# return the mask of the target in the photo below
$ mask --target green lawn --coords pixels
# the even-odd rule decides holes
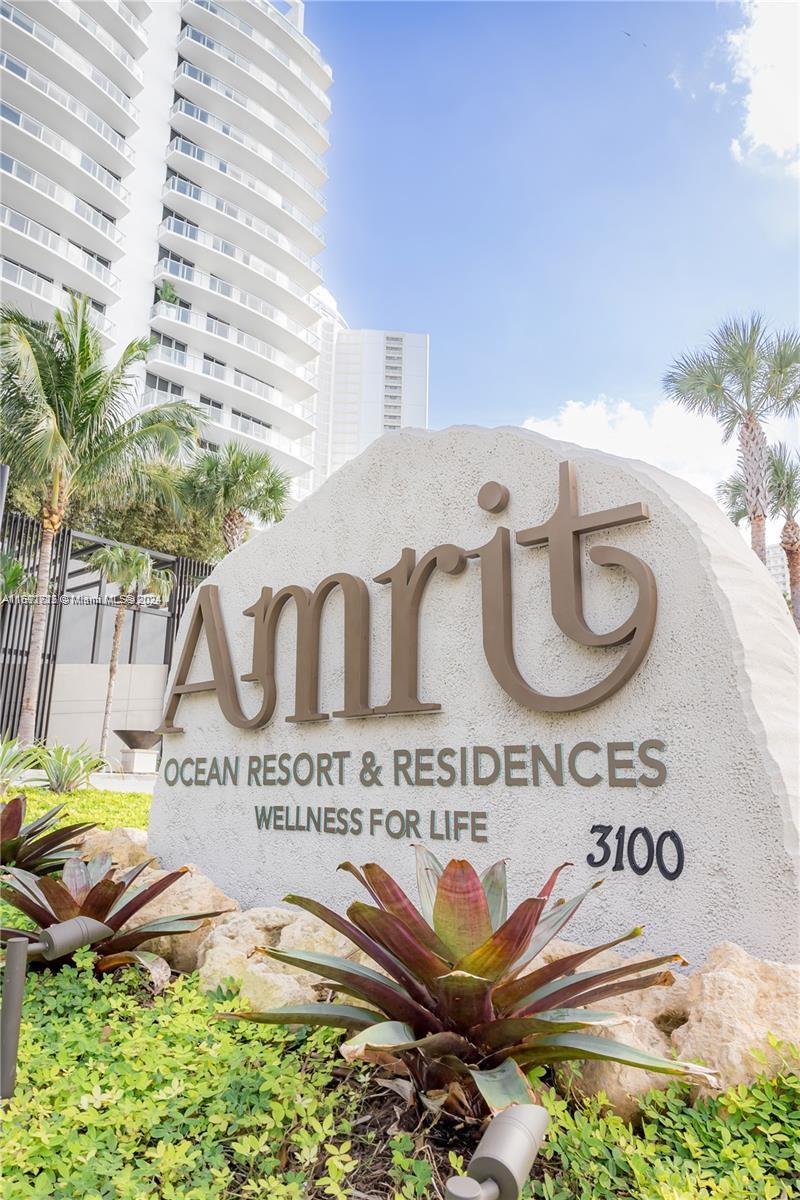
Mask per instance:
[[[121,792],[88,788],[60,794],[37,788],[20,788],[27,797],[27,820],[37,817],[57,804],[65,804],[64,809],[60,817],[60,823],[91,821],[105,828],[128,827],[147,828],[151,798],[149,794],[134,792]]]
[[[346,1200],[441,1200],[443,1181],[470,1152],[465,1132],[406,1108],[400,1096],[380,1085],[381,1071],[345,1064],[338,1053],[339,1034],[216,1021],[215,1014],[237,1006],[234,991],[204,997],[193,976],[177,978],[156,997],[133,968],[95,979],[88,950],[57,974],[39,969],[28,976],[17,1093],[4,1112],[3,1200]],[[796,1200],[800,1195],[800,1081],[787,1063],[786,1073],[693,1107],[680,1083],[648,1097],[639,1129],[603,1112],[601,1103],[577,1104],[560,1099],[540,1080],[553,1123],[525,1197],[541,1200]],[[69,796],[69,818],[132,825],[145,823],[149,797],[86,791]],[[54,803],[51,794],[36,793],[31,810],[37,813]]]

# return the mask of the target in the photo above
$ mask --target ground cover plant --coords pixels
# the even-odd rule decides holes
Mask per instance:
[[[360,1006],[332,1003],[288,1006],[267,1011],[226,1014],[227,1018],[266,1023],[305,1023],[347,1029],[352,1035],[341,1049],[345,1057],[378,1061],[410,1076],[423,1104],[457,1117],[478,1121],[510,1104],[535,1101],[526,1073],[530,1068],[573,1060],[609,1060],[662,1073],[698,1077],[714,1082],[712,1073],[697,1064],[668,1059],[593,1033],[591,1028],[614,1026],[617,1015],[586,1006],[632,991],[672,984],[674,976],[657,968],[684,961],[677,953],[628,963],[610,970],[581,969],[597,955],[641,935],[639,926],[608,942],[565,956],[530,971],[531,963],[565,927],[597,884],[567,901],[548,904],[564,864],[554,870],[537,896],[526,899],[508,916],[506,860],[498,861],[480,876],[466,860],[452,860],[445,866],[423,846],[416,846],[419,907],[415,906],[395,880],[377,864],[341,864],[363,885],[375,903],[353,902],[344,918],[317,901],[294,895],[284,897],[342,933],[387,974],[347,959],[318,953],[269,949],[264,952],[277,961],[323,977],[334,990],[363,1002]]]
[[[265,1200],[442,1200],[444,1179],[467,1158],[473,1138],[428,1114],[423,1118],[372,1067],[342,1061],[337,1033],[213,1021],[214,1015],[231,1006],[231,994],[201,995],[193,977],[181,978],[156,997],[136,971],[96,978],[90,952],[80,951],[74,964],[55,974],[45,971],[28,978],[16,1097],[3,1113],[3,1200]],[[564,1101],[538,1082],[553,1122],[525,1198],[539,1200],[796,1200],[800,1195],[800,1082],[789,1064],[780,1074],[691,1107],[686,1086],[677,1082],[645,1099],[641,1129],[602,1111],[600,1100],[584,1104]]]

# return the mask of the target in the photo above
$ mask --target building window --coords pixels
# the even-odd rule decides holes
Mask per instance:
[[[223,404],[206,396],[200,394],[199,403],[209,411],[209,419],[215,420],[219,420],[223,409]]]
[[[146,384],[147,388],[165,393],[174,396],[179,397],[183,396],[183,386],[168,380],[155,374],[148,372],[146,375]]]

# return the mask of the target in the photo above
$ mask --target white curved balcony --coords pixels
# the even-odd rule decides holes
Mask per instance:
[[[292,399],[307,400],[315,390],[315,373],[306,367],[298,366],[295,361],[265,342],[213,317],[160,300],[150,310],[150,325],[155,330],[191,344],[195,333],[197,345],[227,364],[259,378],[266,374],[275,380],[275,385]]]
[[[97,4],[95,0],[80,0],[82,7],[99,18],[111,36],[119,43],[137,60],[147,48],[147,34],[143,25],[128,5],[120,0],[106,0],[101,4]]]
[[[3,101],[0,105],[4,151],[34,168],[56,174],[68,188],[115,217],[122,217],[128,210],[128,192],[118,179],[87,154],[40,122]]]
[[[207,230],[259,255],[269,254],[274,264],[310,291],[320,285],[320,275],[316,264],[280,232],[241,207],[185,179],[173,176],[166,181],[162,195],[165,205],[201,225]]]
[[[286,354],[287,365],[298,366],[316,357],[319,350],[319,337],[264,300],[214,275],[165,257],[156,265],[156,283],[168,278],[177,284],[176,290],[180,298],[204,309],[209,305],[219,318],[256,337],[267,333],[271,344]]]
[[[186,22],[225,40],[236,51],[248,58],[254,58],[254,49],[269,56],[270,69],[284,85],[300,93],[303,102],[324,121],[330,113],[330,101],[325,92],[332,79],[327,76],[322,87],[304,70],[292,55],[288,53],[272,38],[259,31],[236,13],[212,0],[182,0],[181,15]]]
[[[104,304],[113,304],[119,297],[119,280],[108,268],[81,249],[40,223],[5,205],[0,205],[0,226],[2,230],[4,250],[15,260],[35,265],[49,276],[59,279],[60,283],[81,294],[86,294]]]
[[[5,303],[18,308],[35,319],[49,321],[54,311],[64,307],[69,299],[69,292],[36,273],[2,257],[0,261],[0,275]],[[104,346],[110,345],[112,326],[107,316],[90,308],[90,317],[100,333]]]
[[[211,187],[217,194],[238,204],[244,203],[251,209],[269,216],[271,225],[281,231],[293,245],[297,257],[309,258],[323,248],[324,242],[319,227],[278,191],[238,167],[187,138],[174,138],[167,147],[167,166],[182,175],[187,175],[203,187]]]
[[[144,85],[143,73],[133,56],[95,19],[92,11],[82,8],[73,0],[60,0],[43,8],[39,0],[17,0],[16,7],[34,18],[41,16],[52,33],[61,38],[79,52],[85,51],[100,70],[119,85],[128,96],[137,95]]]
[[[219,271],[244,289],[250,290],[272,302],[305,327],[315,324],[320,316],[309,300],[307,291],[297,285],[284,273],[238,246],[177,217],[168,217],[162,221],[159,231],[159,243],[182,257],[192,259],[213,271]]]
[[[324,196],[305,177],[280,155],[230,121],[227,113],[223,118],[196,100],[183,96],[170,109],[173,129],[193,140],[199,139],[205,147],[226,159],[229,155],[242,167],[270,184],[296,204],[311,223],[326,212]],[[204,97],[206,104],[216,102],[216,95],[212,92]],[[181,67],[204,75],[188,62],[182,62]],[[246,110],[242,109],[241,116],[247,116]]]
[[[269,107],[264,107],[246,93],[233,87],[201,68],[184,60],[177,69],[175,78],[177,88],[194,99],[203,99],[189,92],[190,84],[180,79],[185,67],[192,67],[194,72],[209,76],[213,83],[203,80],[208,86],[212,86],[222,100],[215,102],[214,109],[222,114],[226,100],[231,100],[240,108],[246,108],[252,117],[242,119],[245,123],[251,120],[255,125],[254,136],[263,136],[258,126],[266,121],[270,125],[269,117],[277,115],[287,129],[299,129],[301,147],[308,147],[320,155],[329,148],[329,136],[323,123],[301,104],[291,92],[271,76],[259,71],[258,82],[260,87],[269,91]],[[197,37],[188,36],[199,45],[204,45],[207,35],[195,30]],[[222,54],[225,48],[209,39],[215,46],[219,46],[218,53]],[[239,57],[234,55],[231,61],[237,62]]]
[[[128,136],[138,129],[138,113],[129,96],[101,70],[42,24],[5,0],[0,0],[0,17],[2,21],[2,39],[5,50],[26,62],[36,62],[40,71],[106,120],[121,133]]]
[[[134,157],[130,145],[109,124],[66,91],[27,64],[0,49],[0,67],[3,71],[2,90],[4,99],[13,106],[48,124],[57,133],[80,145],[97,160],[123,176],[132,170]]]
[[[208,430],[214,441],[224,444],[230,441],[248,444],[254,448],[268,451],[275,465],[293,477],[307,473],[313,467],[310,438],[295,439],[235,414],[228,409],[214,410],[198,401],[189,400],[202,411],[204,428]],[[140,402],[140,407],[145,408],[163,402],[163,393],[145,387]],[[148,357],[148,363],[167,377],[171,377],[171,370],[164,371],[162,360]],[[207,387],[207,377],[201,382]],[[197,385],[197,379],[193,379],[192,384]],[[212,389],[206,388],[209,395]]]
[[[190,390],[250,413],[279,427],[291,438],[303,437],[315,430],[313,407],[292,401],[277,389],[233,368],[215,363],[196,355],[154,343],[148,352],[147,361],[148,367],[159,375]]]
[[[123,252],[123,236],[118,227],[84,201],[46,176],[3,152],[0,156],[0,167],[3,177],[3,193],[10,206],[49,227],[57,226],[63,236],[70,237],[112,261],[118,260]]]
[[[333,77],[332,68],[325,61],[320,51],[313,43],[267,0],[250,0],[244,7],[255,28],[268,36],[271,35],[287,49],[289,54],[297,57],[299,65],[318,81],[323,90],[330,86]]]

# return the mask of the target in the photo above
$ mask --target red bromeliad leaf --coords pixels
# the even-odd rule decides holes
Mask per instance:
[[[567,1032],[580,1029],[590,1025],[612,1025],[624,1019],[615,1013],[588,1009],[575,1008],[548,1010],[533,1016],[521,1018],[512,1018],[490,1021],[471,1030],[471,1037],[488,1050],[495,1051],[503,1049],[509,1054],[521,1048],[517,1043],[521,1043],[535,1035]]]
[[[25,811],[26,801],[24,795],[18,795],[4,805],[0,811],[0,841],[6,841],[17,838],[21,829]]]
[[[113,930],[118,930],[142,908],[171,886],[188,871],[188,867],[181,867],[146,887],[109,917],[108,923]]]
[[[599,954],[625,942],[640,936],[643,931],[642,927],[636,927],[621,937],[606,943],[562,957],[549,963],[534,971],[498,986],[493,993],[493,1004],[499,1013],[508,1013],[525,1002],[527,998],[545,984],[574,972],[580,965]]]
[[[540,897],[524,900],[500,928],[490,935],[485,942],[463,958],[456,964],[456,968],[494,981],[504,974],[529,942],[546,902]]]
[[[558,902],[539,922],[528,945],[517,961],[512,965],[509,975],[513,977],[520,974],[524,967],[535,958],[564,927],[576,913],[589,892],[602,885],[603,880],[597,880],[582,893],[563,903]]]
[[[171,975],[171,969],[165,959],[153,953],[144,951],[118,952],[104,955],[96,960],[95,966],[99,973],[127,965],[142,966],[149,973],[155,993],[163,991],[170,981]]]
[[[508,1059],[499,1066],[490,1070],[482,1070],[472,1069],[470,1073],[484,1100],[492,1113],[496,1113],[514,1104],[530,1104],[535,1102],[534,1094],[523,1071],[512,1059]]]
[[[338,989],[365,1001],[384,1012],[390,1019],[408,1022],[417,1033],[435,1032],[444,1028],[432,1012],[413,1001],[400,985],[363,965],[333,956],[311,952],[289,952],[270,948],[267,953],[270,958],[318,975],[333,982]]]
[[[182,934],[196,931],[204,919],[222,914],[218,911],[205,913],[168,916],[138,926],[128,931],[115,934],[102,944],[109,951],[120,951],[133,948],[152,938]]]
[[[216,1019],[225,1020],[241,1020],[269,1024],[328,1026],[334,1028],[357,1029],[365,1029],[382,1022],[382,1014],[359,1007],[336,1004],[309,1004],[288,1006],[283,1008],[254,1012],[246,1011],[216,1014]]]
[[[14,938],[26,938],[29,942],[34,942],[38,941],[38,931],[26,929],[17,929],[3,926],[0,930],[0,941],[5,946],[8,941]]]
[[[568,861],[563,863],[554,870],[538,894],[539,897],[547,900],[550,896],[557,880],[562,870],[575,864]]]
[[[536,1039],[531,1045],[518,1053],[516,1060],[519,1064],[530,1066],[560,1061],[594,1059],[609,1060],[655,1072],[677,1075],[691,1075],[705,1078],[714,1086],[720,1086],[713,1073],[697,1064],[662,1058],[613,1040],[576,1033],[570,1033]]]
[[[77,858],[67,859],[62,872],[62,882],[78,904],[82,903],[90,891],[91,885],[88,869],[85,863]]]
[[[342,870],[347,872],[354,876],[358,881],[372,897],[376,903],[380,904],[379,898],[370,885],[361,869],[348,860],[338,865],[337,870]]]
[[[449,951],[447,956],[453,963],[466,956],[486,941],[492,933],[492,923],[486,895],[479,876],[467,860],[450,860],[439,879],[433,911],[433,923],[436,933]]]
[[[417,939],[402,921],[384,910],[356,901],[347,910],[348,916],[356,926],[384,947],[407,968],[412,975],[430,987],[438,977],[449,972],[452,965],[437,955]]]
[[[675,976],[669,971],[665,971],[640,977],[617,980],[608,984],[582,992],[573,998],[572,1002],[577,1005],[587,1005],[619,995],[656,986],[669,987],[674,983]]]
[[[116,928],[108,914],[117,898],[124,893],[124,884],[111,878],[110,872],[95,884],[84,899],[81,908],[81,914],[102,921],[111,928]]]
[[[46,927],[58,920],[51,911],[33,900],[28,894],[16,889],[3,886],[0,890],[0,898],[34,921],[40,927]]]
[[[491,1020],[493,1013],[491,999],[492,981],[456,969],[436,980],[436,991],[440,1000],[440,1009],[447,1022],[464,1031],[470,1030],[472,1026]]]
[[[364,865],[363,872],[367,885],[380,906],[400,919],[419,940],[444,959],[449,959],[449,951],[417,909],[402,888],[378,864],[370,863]]]
[[[438,882],[443,870],[442,864],[437,857],[420,844],[415,844],[415,848],[417,881],[421,912],[428,925],[433,923],[433,912]]]
[[[17,864],[22,865],[27,862],[33,863],[57,850],[65,853],[76,848],[79,844],[80,835],[95,827],[92,823],[87,823],[62,827],[51,831],[25,843],[20,850]]]
[[[284,897],[284,902],[293,904],[304,909],[324,922],[350,940],[393,978],[403,985],[413,998],[424,1005],[429,1005],[431,1001],[430,995],[413,975],[391,954],[381,945],[354,924],[319,902],[307,898],[289,894]]]
[[[639,962],[629,962],[615,969],[578,973],[545,985],[530,996],[527,1005],[516,1013],[517,1016],[529,1015],[546,1008],[559,1007],[574,1003],[578,997],[591,991],[598,990],[626,977],[640,975],[644,972],[669,963],[686,964],[680,955],[667,955]]]
[[[491,866],[481,874],[480,879],[486,896],[490,914],[492,929],[495,930],[507,920],[507,882],[506,859],[502,859]]]
[[[81,908],[64,884],[45,876],[40,879],[39,885],[42,893],[46,898],[49,905],[59,922],[81,915]]]

